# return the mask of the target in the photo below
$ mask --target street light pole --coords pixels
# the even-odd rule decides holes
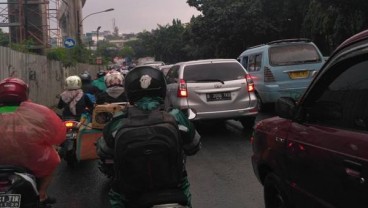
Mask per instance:
[[[81,40],[81,34],[80,29],[82,25],[82,22],[88,17],[92,15],[98,14],[100,13],[109,12],[114,10],[114,8],[109,8],[111,9],[107,9],[102,11],[92,13],[83,18],[78,24],[78,36],[77,38],[80,45],[82,41]]]

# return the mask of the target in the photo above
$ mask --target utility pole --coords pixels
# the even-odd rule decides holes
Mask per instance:
[[[99,35],[99,31],[101,28],[101,27],[100,25],[97,29],[97,34],[96,47],[96,51],[98,51],[98,47]]]

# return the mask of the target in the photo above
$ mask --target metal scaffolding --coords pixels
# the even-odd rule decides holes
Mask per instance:
[[[10,36],[9,39],[11,43],[22,43],[29,41],[32,50],[39,53],[43,53],[48,48],[61,45],[60,31],[57,19],[57,14],[59,6],[59,0],[0,0],[0,26],[5,32],[9,32]]]

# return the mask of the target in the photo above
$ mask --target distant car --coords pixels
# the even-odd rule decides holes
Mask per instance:
[[[285,96],[293,97],[295,99],[299,98],[309,85],[315,73],[321,68],[325,60],[318,48],[311,40],[305,39],[284,39],[274,41],[264,44],[248,48],[244,52],[239,55],[238,60],[251,75],[255,84],[256,94],[259,101],[259,111],[267,109],[275,103],[278,98]]]
[[[292,97],[283,97],[278,100],[275,107],[277,116],[260,121],[255,126],[253,135],[251,139],[253,148],[252,162],[255,175],[263,185],[266,208],[281,207],[285,208],[296,207],[306,208],[317,207],[347,207],[362,208],[368,206],[368,68],[368,29],[348,39],[338,47],[318,73],[305,93],[297,103]]]
[[[167,82],[167,101],[169,105],[181,109],[192,109],[196,114],[194,121],[222,119],[220,120],[234,119],[239,120],[242,124],[244,128],[249,129],[253,127],[257,112],[257,100],[254,91],[253,81],[242,65],[234,59],[209,59],[205,60],[191,61],[178,63],[171,67],[166,76]]]
[[[152,62],[147,62],[142,65],[148,66],[152,66],[158,68],[165,65],[165,63],[161,61],[156,61]]]

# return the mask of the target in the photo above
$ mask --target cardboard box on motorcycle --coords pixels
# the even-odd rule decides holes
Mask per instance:
[[[81,119],[81,126],[78,133],[77,142],[77,154],[76,154],[78,161],[85,160],[92,160],[98,158],[96,151],[96,143],[98,139],[102,136],[102,132],[103,128],[112,117],[114,113],[121,111],[126,107],[127,103],[111,103],[113,104],[97,105],[95,108],[92,115],[92,118],[87,116]]]

